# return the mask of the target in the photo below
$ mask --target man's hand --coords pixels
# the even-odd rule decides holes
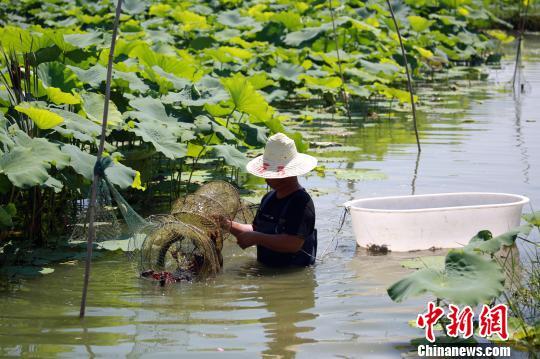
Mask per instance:
[[[237,244],[243,249],[245,249],[252,246],[257,244],[257,237],[259,233],[252,231],[247,231],[240,233],[236,236],[237,240]]]

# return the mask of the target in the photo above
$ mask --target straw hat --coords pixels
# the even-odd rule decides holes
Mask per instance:
[[[264,178],[284,178],[302,175],[312,170],[317,164],[317,158],[306,154],[298,153],[294,141],[282,133],[277,133],[269,138],[265,148],[264,154],[250,161],[246,166],[246,170],[253,175]]]

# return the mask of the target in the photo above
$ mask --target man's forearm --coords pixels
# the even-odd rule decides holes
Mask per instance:
[[[230,225],[229,230],[232,235],[237,236],[241,233],[248,231],[253,231],[253,226],[250,224],[244,224],[232,221],[230,221]]]
[[[253,232],[256,244],[277,252],[288,253],[294,253],[299,251],[302,247],[304,240],[300,236],[296,236],[285,234],[267,234],[259,232]]]

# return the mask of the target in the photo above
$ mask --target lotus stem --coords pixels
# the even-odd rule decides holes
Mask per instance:
[[[94,220],[95,214],[95,207],[97,192],[97,184],[101,179],[99,174],[94,172],[88,211],[88,219],[89,225],[88,229],[87,250],[83,288],[80,310],[79,318],[84,318],[85,315],[86,303],[91,267],[91,263],[93,248],[93,243],[95,236]],[[101,159],[103,153],[105,140],[111,87],[112,71],[115,47],[122,4],[122,0],[118,0],[117,4],[110,50],[108,60],[106,84],[106,91],[99,146],[97,154],[96,163]]]
[[[414,99],[414,94],[412,85],[412,81],[409,69],[408,62],[405,50],[399,28],[393,9],[389,0],[386,0],[393,22],[395,26],[399,41],[403,58],[404,59],[405,67],[407,78],[408,89],[410,94],[412,109],[413,123],[415,134],[417,144],[418,152],[421,152],[421,148],[418,131],[417,125],[416,110]]]

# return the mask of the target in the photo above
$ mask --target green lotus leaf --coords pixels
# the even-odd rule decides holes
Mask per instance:
[[[297,47],[306,42],[315,38],[320,34],[326,30],[325,28],[321,27],[307,27],[301,30],[291,32],[286,35],[283,41],[290,46]]]
[[[391,76],[396,74],[400,72],[400,68],[392,63],[380,63],[382,62],[377,63],[364,60],[359,60],[359,63],[364,70],[374,75],[381,76]]]
[[[334,90],[338,88],[343,84],[340,78],[331,76],[323,77],[315,77],[305,74],[303,74],[298,77],[305,81],[307,85],[311,88],[327,90]]]
[[[491,260],[479,255],[461,250],[452,250],[446,255],[444,271],[429,268],[421,269],[400,280],[387,289],[390,298],[396,302],[400,302],[411,297],[429,293],[440,299],[444,299],[454,304],[475,306],[479,304],[488,302],[499,296],[504,288],[504,273],[498,264]]]
[[[383,95],[389,99],[398,99],[402,103],[411,103],[411,98],[409,92],[384,85],[379,83],[375,83],[374,87],[379,93]],[[418,97],[415,94],[414,98],[415,102],[418,101]]]
[[[15,110],[26,115],[35,123],[38,128],[43,129],[50,129],[57,126],[62,123],[63,123],[64,119],[57,114],[46,109],[31,106],[31,103],[24,103],[24,102],[16,106],[15,106]]]
[[[102,33],[98,32],[86,32],[88,33],[72,34],[63,34],[64,41],[76,48],[86,48],[92,46],[101,45],[104,41]]]
[[[245,136],[245,140],[244,141],[248,144],[252,146],[261,146],[265,145],[267,141],[267,137],[268,129],[255,124],[245,123],[240,123],[239,125],[240,129],[244,132]]]
[[[81,150],[79,147],[73,145],[65,144],[61,149],[70,159],[69,165],[73,168],[75,172],[81,175],[90,181],[93,177],[93,172],[97,157]],[[129,167],[117,162],[113,162],[110,166],[105,169],[105,173],[108,179],[111,183],[120,187],[121,188],[127,188],[132,187],[136,180],[137,172]]]
[[[239,10],[230,10],[228,11],[224,11],[220,13],[217,17],[217,21],[222,24],[231,27],[235,28],[248,27],[252,27],[257,24],[255,20],[250,17],[240,15]]]
[[[16,214],[16,208],[14,204],[10,203],[6,205],[0,205],[0,228],[8,228],[14,225],[12,219]]]
[[[62,124],[54,128],[54,129],[65,137],[71,138],[72,137],[83,142],[92,143],[98,143],[97,139],[101,132],[101,126],[73,112],[51,108],[51,111],[61,116],[65,120]]]
[[[492,237],[490,231],[481,231],[474,237],[471,240],[463,249],[464,251],[471,252],[478,252],[488,254],[494,254],[504,247],[513,245],[520,234],[521,234],[527,237],[533,227],[529,223],[515,228],[507,232],[496,237]]]
[[[381,172],[369,169],[350,169],[342,168],[344,169],[338,168],[340,169],[329,169],[329,171],[335,173],[336,178],[344,180],[353,181],[365,181],[382,180],[387,179],[387,175]]]
[[[156,150],[160,152],[168,158],[173,159],[182,157],[186,155],[187,149],[185,144],[177,142],[177,138],[163,122],[149,120],[144,122],[137,122],[134,129],[130,130],[140,137],[145,141],[152,144]]]
[[[148,6],[146,1],[142,0],[123,0],[123,2],[122,9],[126,12],[133,15],[139,14],[145,12],[147,7]]]
[[[212,151],[216,157],[222,157],[225,161],[225,163],[231,166],[244,170],[246,164],[247,164],[248,160],[244,153],[241,152],[233,146],[228,144],[222,144],[220,145],[216,145],[212,147]]]
[[[137,112],[127,112],[131,117],[135,116],[135,118],[142,122],[147,121],[158,121],[174,123],[178,121],[174,118],[169,116],[166,111],[165,107],[161,101],[157,99],[148,96],[146,97],[137,97],[129,101],[130,106],[137,110]]]
[[[101,125],[103,117],[105,97],[103,95],[96,93],[86,92],[81,94],[83,102],[83,108],[87,115],[89,119]],[[109,101],[108,117],[107,126],[114,127],[118,127],[123,124],[122,115],[118,110],[115,104],[111,101]]]
[[[270,18],[270,21],[281,23],[290,31],[296,31],[302,28],[303,26],[302,20],[299,14],[295,12],[291,11],[287,11],[285,12],[281,12],[273,14]]]
[[[253,86],[255,90],[259,90],[264,88],[275,84],[275,82],[271,79],[269,79],[266,72],[260,72],[252,74],[249,78],[249,81]]]
[[[540,211],[536,211],[536,212],[526,214],[521,217],[528,223],[535,226],[540,226]]]
[[[231,77],[222,79],[222,83],[229,93],[234,104],[236,110],[246,113],[253,116],[260,121],[271,117],[272,110],[262,95],[256,91],[252,84],[249,82],[248,78],[244,77],[240,72]]]
[[[126,72],[115,70],[113,72],[113,78],[116,83],[121,87],[128,88],[132,91],[138,91],[143,94],[149,90],[149,86],[144,83],[137,75],[135,72]]]
[[[171,73],[169,73],[164,70],[160,67],[156,65],[152,67],[152,71],[153,71],[157,74],[171,83],[173,88],[180,90],[187,86],[191,84],[192,83],[188,80],[184,78],[179,77]],[[144,71],[148,72],[148,68]]]
[[[422,32],[428,29],[434,22],[433,20],[429,20],[420,16],[414,15],[412,15],[407,17],[407,18],[412,29],[417,32]]]
[[[9,151],[4,153],[0,159],[0,172],[7,176],[10,181],[15,187],[24,188],[40,185],[44,185],[48,186],[52,185],[57,186],[58,182],[46,182],[51,178],[48,172],[52,165],[59,169],[61,169],[69,163],[69,156],[62,153],[58,145],[51,143],[43,138],[31,138],[20,130],[16,130],[14,140],[16,146]]]
[[[79,79],[84,83],[88,84],[95,88],[99,88],[100,84],[106,81],[107,69],[98,63],[95,64],[95,65],[86,70],[82,69],[78,67],[69,65],[67,66],[72,72],[76,74]]]
[[[80,103],[80,99],[76,96],[70,93],[63,92],[63,91],[58,88],[52,87],[48,87],[46,90],[48,96],[50,100],[54,103],[58,105],[68,104],[72,105]]]
[[[298,65],[296,65],[289,63],[285,63],[283,62],[278,64],[273,68],[271,72],[271,76],[275,79],[283,79],[297,83],[301,82],[300,81],[299,76],[304,73],[304,68]]]
[[[38,65],[37,74],[42,83],[44,87],[53,87],[58,88],[65,92],[71,92],[71,89],[76,87],[75,81],[77,78],[77,76],[63,64],[55,61],[56,62],[48,62]]]

